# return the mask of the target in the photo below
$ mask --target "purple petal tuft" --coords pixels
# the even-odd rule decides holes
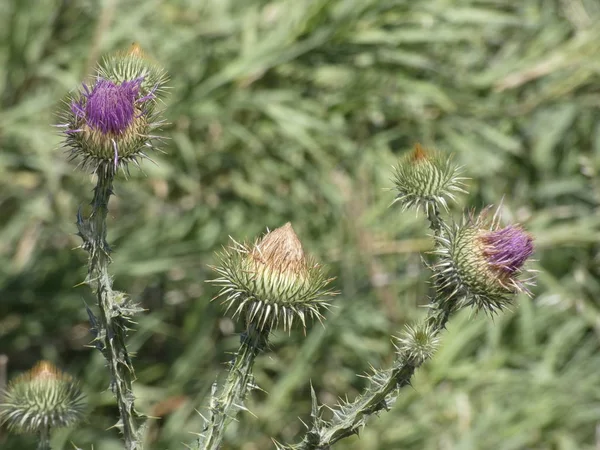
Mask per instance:
[[[518,226],[508,226],[498,230],[488,232],[483,235],[482,239],[486,246],[485,254],[490,264],[500,268],[512,274],[521,268],[525,262],[533,254],[533,238]]]
[[[85,106],[85,116],[89,126],[100,131],[105,134],[111,133],[118,135],[125,131],[131,124],[135,117],[135,106],[141,82],[141,79],[130,81],[126,81],[120,84],[116,84],[109,80],[99,79],[88,96]]]

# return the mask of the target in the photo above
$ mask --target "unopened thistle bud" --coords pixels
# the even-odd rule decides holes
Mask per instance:
[[[138,165],[140,159],[148,158],[146,152],[154,148],[153,143],[159,137],[152,133],[162,124],[155,110],[159,94],[164,86],[166,79],[164,72],[152,63],[148,62],[139,48],[136,47],[128,53],[116,55],[104,60],[92,84],[88,85],[84,84],[81,91],[72,96],[64,113],[64,123],[58,126],[64,128],[65,146],[70,150],[72,159],[79,159],[82,168],[114,174],[120,166],[127,168],[128,163],[132,162]]]
[[[268,233],[253,245],[235,243],[231,247],[218,256],[222,265],[214,268],[221,277],[210,282],[222,288],[217,297],[224,297],[223,303],[230,309],[234,310],[234,317],[245,315],[247,321],[262,329],[274,329],[281,321],[284,330],[289,330],[297,317],[306,328],[306,318],[323,319],[320,308],[328,308],[327,297],[335,294],[327,288],[331,280],[327,278],[321,266],[305,256],[302,245],[289,222],[283,226]]]
[[[435,253],[441,258],[435,267],[438,287],[450,301],[456,301],[458,306],[472,306],[492,313],[500,310],[509,304],[516,293],[530,293],[526,285],[531,284],[531,277],[523,279],[523,266],[533,252],[533,238],[518,225],[500,226],[496,217],[488,219],[488,209],[477,217],[469,216],[464,218],[463,223],[445,229],[444,233],[436,238],[438,244]]]
[[[84,399],[77,382],[69,375],[61,371],[46,361],[41,361],[34,368],[11,381],[6,389],[2,394],[0,406],[0,423],[6,424],[10,430],[20,433],[36,433],[55,428],[66,427],[74,424],[82,419],[85,407]]]
[[[402,157],[395,169],[395,187],[398,193],[394,203],[401,203],[403,210],[413,207],[424,210],[426,215],[440,205],[447,210],[447,199],[455,201],[455,193],[460,192],[465,193],[463,180],[466,178],[459,177],[459,168],[454,165],[450,157],[433,150],[427,150],[417,143],[411,152]]]
[[[416,367],[420,366],[424,362],[432,357],[439,345],[440,340],[438,335],[432,326],[422,324],[414,327],[406,326],[402,335],[396,338],[395,346],[397,351],[398,357]]]

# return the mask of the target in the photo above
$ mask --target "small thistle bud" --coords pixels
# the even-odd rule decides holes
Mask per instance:
[[[307,317],[322,320],[321,307],[327,308],[329,304],[326,300],[327,296],[335,295],[327,287],[331,280],[326,277],[321,266],[305,256],[302,245],[289,222],[283,226],[268,233],[253,245],[240,244],[234,241],[234,245],[219,255],[221,265],[214,268],[221,277],[210,282],[222,288],[217,298],[223,296],[227,309],[234,308],[234,317],[245,314],[247,321],[252,323],[260,329],[273,329],[282,321],[284,330],[289,330],[297,317],[305,329]]]
[[[148,158],[145,152],[153,147],[153,140],[159,138],[151,133],[162,124],[155,110],[157,96],[166,80],[164,72],[147,62],[138,48],[128,53],[116,55],[105,60],[103,66],[98,69],[98,74],[91,85],[84,84],[81,91],[73,96],[68,103],[68,108],[63,114],[65,122],[58,126],[64,128],[65,146],[70,149],[72,159],[79,158],[84,169],[114,174],[120,165],[127,168],[128,163],[132,162],[139,166],[139,159]]]
[[[395,187],[398,193],[394,203],[400,203],[404,211],[411,207],[422,208],[426,214],[434,210],[436,206],[440,205],[447,210],[447,199],[455,201],[454,193],[459,192],[465,193],[463,178],[458,176],[460,169],[453,164],[450,158],[438,152],[424,149],[418,142],[412,151],[401,158],[395,170]]]
[[[485,211],[476,218],[471,215],[465,218],[462,223],[446,229],[444,233],[436,238],[438,245],[434,253],[441,257],[435,268],[438,286],[449,298],[457,300],[459,307],[470,306],[493,313],[502,309],[509,304],[515,294],[522,292],[529,294],[527,287],[532,278],[522,279],[523,265],[533,253],[533,238],[518,225],[500,227],[496,215],[491,221],[487,218],[489,209]]]
[[[395,346],[399,357],[403,360],[416,367],[420,366],[425,361],[433,356],[439,345],[440,340],[437,333],[434,330],[432,326],[426,325],[421,325],[414,327],[406,326],[402,336],[394,338],[396,341]]]
[[[36,433],[53,428],[67,427],[81,420],[85,409],[83,397],[78,384],[71,376],[61,371],[46,361],[41,361],[32,369],[14,379],[2,394],[0,406],[0,423],[7,424],[9,430],[21,433]]]

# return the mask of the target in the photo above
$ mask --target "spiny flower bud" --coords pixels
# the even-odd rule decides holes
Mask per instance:
[[[34,433],[52,428],[67,427],[82,419],[85,407],[83,396],[76,381],[69,375],[61,371],[46,361],[41,361],[32,369],[14,379],[3,393],[0,405],[0,423],[6,423],[10,430],[20,433]]]
[[[463,223],[447,229],[436,238],[438,245],[434,252],[441,257],[435,268],[438,288],[444,292],[448,298],[456,300],[459,307],[472,306],[492,313],[502,309],[509,304],[515,294],[522,292],[529,294],[527,287],[531,282],[531,278],[521,279],[522,267],[533,252],[533,238],[518,225],[500,226],[496,215],[490,220],[488,216],[489,208],[476,218],[471,215],[463,219]]]
[[[73,96],[68,103],[68,108],[63,114],[65,122],[58,126],[64,128],[65,146],[70,149],[72,159],[79,158],[84,169],[90,169],[114,175],[120,165],[126,168],[130,161],[139,166],[139,159],[148,158],[146,151],[153,148],[153,141],[159,137],[152,134],[162,123],[155,111],[158,95],[166,80],[165,73],[146,60],[138,47],[128,53],[116,55],[105,60],[104,65],[99,68],[94,82],[89,86],[84,84],[81,91]]]
[[[414,147],[413,151],[402,157],[395,169],[395,187],[398,193],[393,203],[400,203],[405,210],[411,207],[422,208],[426,214],[434,210],[436,206],[440,205],[447,210],[447,199],[455,201],[454,192],[466,192],[462,187],[464,178],[458,176],[459,168],[452,164],[451,158],[443,155],[439,152],[424,149],[418,142]]]
[[[321,266],[305,256],[302,245],[289,222],[283,226],[268,233],[253,245],[241,244],[234,241],[232,246],[219,255],[221,265],[214,268],[221,277],[210,282],[222,288],[217,297],[225,296],[223,303],[227,305],[227,310],[234,307],[234,317],[245,314],[247,321],[253,323],[260,329],[272,329],[282,322],[284,330],[289,330],[297,317],[305,329],[307,317],[322,320],[321,307],[329,307],[326,297],[335,294],[326,287],[332,280],[326,277]]]
[[[395,345],[399,358],[416,367],[420,366],[425,361],[433,356],[439,345],[440,340],[438,335],[435,331],[432,326],[422,324],[415,327],[407,326],[401,336],[394,339],[398,342],[393,345]]]

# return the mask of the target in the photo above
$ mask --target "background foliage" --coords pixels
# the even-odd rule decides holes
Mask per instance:
[[[136,356],[138,408],[161,419],[152,421],[148,433],[153,449],[182,448],[202,426],[197,412],[238,341],[234,322],[222,317],[219,304],[209,302],[215,292],[203,282],[213,276],[207,266],[230,235],[243,241],[291,220],[307,250],[329,266],[341,294],[324,327],[274,336],[270,354],[259,357],[255,377],[268,394],[254,393],[248,404],[256,417],[246,414],[228,430],[227,448],[248,450],[272,448],[270,437],[293,442],[310,410],[309,378],[323,403],[334,403],[338,395],[354,396],[364,382],[354,374],[391,360],[390,335],[422,314],[428,287],[418,253],[430,249],[424,217],[387,208],[393,197],[391,164],[417,140],[452,153],[471,179],[465,206],[478,208],[503,198],[504,218],[523,222],[536,238],[538,280],[534,299],[519,298],[517,307],[492,321],[466,314],[453,318],[436,358],[421,369],[392,411],[371,422],[360,436],[337,444],[340,449],[596,449],[600,416],[600,211],[600,4],[595,0],[202,0],[104,0],[9,0],[0,4],[0,351],[9,357],[9,378],[46,357],[82,379],[91,403],[89,423],[54,436],[55,448],[83,447],[104,450],[121,448],[116,430],[108,430],[117,416],[101,354],[85,346],[91,341],[83,302],[94,303],[90,289],[75,286],[85,278],[85,257],[74,234],[76,209],[91,200],[92,179],[66,162],[54,124],[60,100],[89,74],[100,56],[136,41],[170,72],[173,86],[166,102],[168,142],[153,164],[117,182],[109,226],[109,239],[114,245],[115,288],[127,291],[147,309],[130,341]],[[2,449],[33,448],[33,440],[0,432]]]

